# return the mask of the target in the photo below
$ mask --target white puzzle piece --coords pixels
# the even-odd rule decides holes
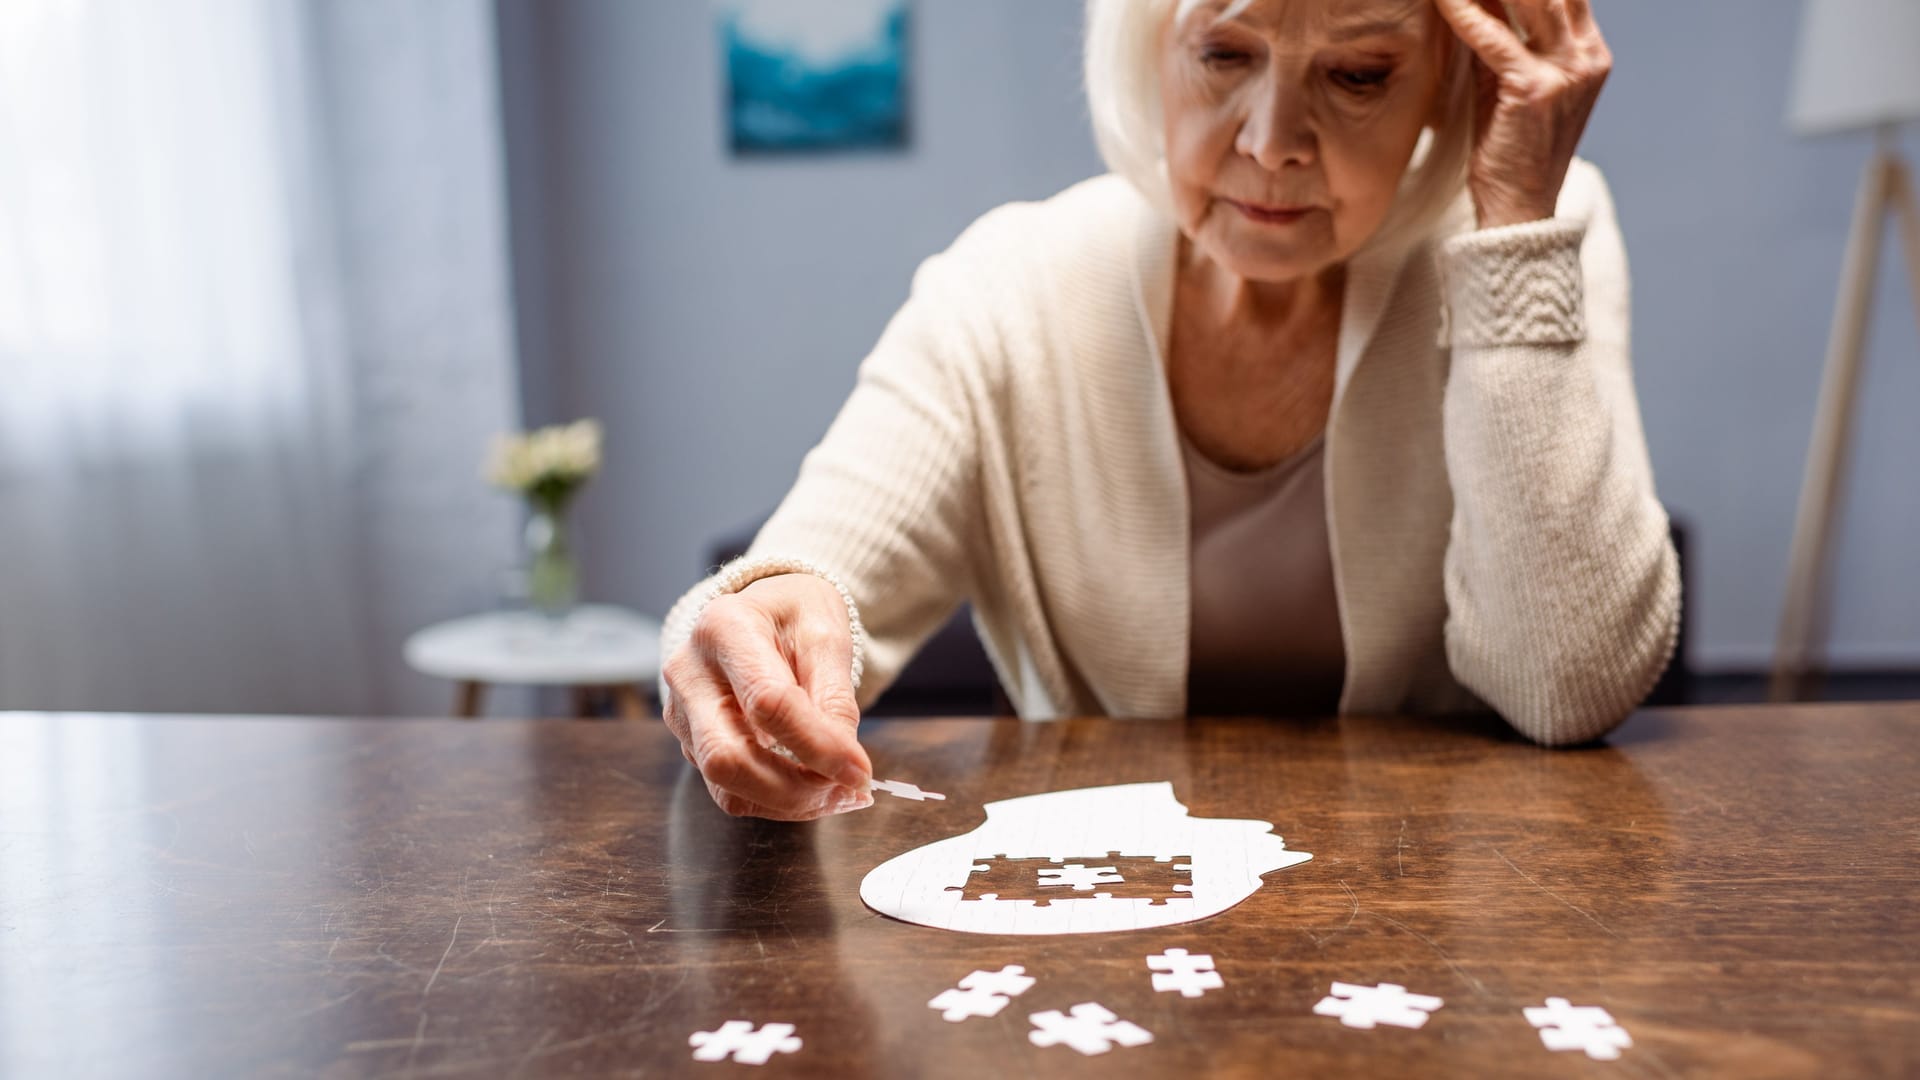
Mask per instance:
[[[1620,1050],[1634,1045],[1625,1028],[1619,1027],[1606,1009],[1595,1006],[1574,1006],[1565,998],[1549,997],[1544,1007],[1527,1007],[1522,1012],[1528,1022],[1538,1029],[1544,1045],[1552,1051],[1581,1050],[1594,1060],[1615,1060],[1621,1056]]]
[[[1118,1019],[1111,1011],[1096,1003],[1089,1002],[1072,1006],[1069,1016],[1055,1009],[1031,1015],[1030,1020],[1036,1030],[1029,1032],[1030,1042],[1039,1047],[1066,1045],[1085,1055],[1107,1053],[1115,1043],[1129,1048],[1153,1042],[1152,1034],[1130,1022]]]
[[[1417,1029],[1426,1023],[1432,1012],[1445,1004],[1440,997],[1408,993],[1403,985],[1384,983],[1371,987],[1334,981],[1329,995],[1316,1004],[1313,1011],[1316,1015],[1338,1017],[1344,1026],[1361,1029],[1371,1029],[1380,1024]]]
[[[1212,957],[1207,954],[1190,954],[1183,948],[1169,948],[1162,955],[1146,957],[1147,966],[1155,972],[1151,977],[1154,990],[1158,992],[1177,991],[1185,997],[1201,997],[1205,990],[1222,988],[1224,984],[1220,975],[1215,971]]]
[[[924,791],[913,783],[897,780],[874,780],[871,784],[872,790],[885,791],[897,797],[916,801],[937,800],[946,800],[945,794]]]
[[[695,1048],[692,1056],[695,1060],[711,1062],[726,1060],[730,1055],[735,1062],[756,1065],[766,1064],[774,1053],[794,1053],[802,1048],[802,1040],[794,1035],[794,1024],[768,1023],[756,1031],[753,1022],[744,1020],[729,1020],[716,1031],[695,1033],[689,1037],[689,1044]]]
[[[986,804],[987,821],[971,832],[937,841],[888,860],[867,874],[860,887],[861,900],[876,911],[908,922],[964,932],[1033,935],[1118,931],[1178,924],[1211,917],[1243,901],[1261,886],[1263,874],[1310,860],[1311,853],[1289,850],[1267,821],[1191,817],[1174,796],[1171,784],[1163,781],[1035,794]],[[1019,888],[982,889],[980,881],[1011,882]]]
[[[1089,868],[1079,863],[1070,863],[1058,868],[1042,868],[1037,871],[1038,887],[1067,886],[1079,892],[1092,892],[1097,884],[1120,884],[1125,880],[1113,866]]]
[[[1008,965],[997,972],[974,971],[960,981],[957,988],[948,989],[928,1002],[929,1007],[941,1010],[944,1019],[950,1022],[959,1022],[971,1017],[990,1017],[998,1014],[1009,1002],[1011,997],[1024,993],[1036,980],[1024,974],[1024,966]]]

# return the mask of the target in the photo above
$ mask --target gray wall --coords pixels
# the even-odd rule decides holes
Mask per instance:
[[[1078,86],[1079,10],[1076,4],[991,0],[921,0],[912,25],[912,145],[906,153],[735,162],[725,146],[719,40],[711,3],[579,0],[558,4],[502,0],[502,31],[523,355],[530,384],[529,419],[598,415],[608,422],[607,468],[580,503],[591,591],[659,614],[698,577],[710,540],[769,513],[852,386],[855,368],[906,294],[912,270],[986,209],[1011,199],[1043,197],[1100,169],[1084,124]],[[530,298],[546,308],[529,319],[523,311]]]
[[[382,0],[340,0],[307,8],[326,135],[345,372],[352,396],[352,518],[360,570],[361,644],[370,666],[371,712],[431,716],[448,710],[452,692],[445,681],[413,671],[402,658],[404,640],[421,626],[498,605],[504,568],[516,557],[518,513],[513,499],[474,482],[490,438],[514,422],[514,336],[498,80],[491,6],[466,0],[394,5]],[[525,691],[504,686],[491,696],[497,711],[524,713]]]
[[[525,397],[532,421],[596,414],[609,423],[608,470],[581,505],[589,585],[597,595],[659,613],[698,575],[709,540],[770,510],[850,388],[855,368],[905,294],[912,269],[985,209],[1009,199],[1042,197],[1099,169],[1078,91],[1078,3],[1061,0],[918,0],[913,28],[913,146],[906,154],[734,162],[724,149],[718,38],[709,3],[499,0]],[[1696,658],[1709,668],[1764,666],[1778,612],[1791,525],[1850,206],[1868,139],[1795,140],[1780,124],[1799,6],[1789,0],[1616,1],[1601,10],[1617,66],[1584,148],[1613,181],[1634,269],[1639,387],[1663,498],[1695,528]],[[1920,663],[1919,426],[1902,420],[1920,404],[1917,322],[1896,278],[1887,278],[1878,301],[1856,471],[1838,561],[1835,657],[1856,664]]]
[[[1599,11],[1615,52],[1615,69],[1582,150],[1607,170],[1619,208],[1634,276],[1636,374],[1661,495],[1694,525],[1698,540],[1695,598],[1700,661],[1707,667],[1757,667],[1767,662],[1779,613],[1794,514],[1852,204],[1872,143],[1865,134],[1810,141],[1787,135],[1783,122],[1800,5],[1789,0],[1715,0],[1684,4],[1616,0]],[[1920,323],[1889,231],[1858,421],[1855,466],[1837,559],[1833,636],[1835,661],[1866,666],[1920,664],[1920,449]]]

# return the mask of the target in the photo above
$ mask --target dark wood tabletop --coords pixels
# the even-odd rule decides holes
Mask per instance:
[[[943,803],[880,798],[875,808],[808,825],[725,818],[657,725],[602,721],[488,721],[55,715],[0,715],[0,1075],[182,1077],[253,1075],[722,1075],[751,1067],[693,1061],[687,1039],[734,1019],[792,1023],[803,1047],[764,1066],[767,1075],[958,1076],[1085,1074],[1600,1076],[1914,1076],[1920,1069],[1920,705],[1644,711],[1599,747],[1551,752],[1522,744],[1491,722],[1411,719],[1123,721],[870,720],[862,732],[880,771],[949,795]],[[857,896],[863,874],[896,853],[979,825],[984,802],[1037,792],[1161,779],[1196,816],[1261,818],[1313,860],[1273,874],[1250,899],[1213,919],[1161,929],[1052,937],[981,936],[925,928],[874,915]],[[1356,1030],[1311,1011],[1333,982],[1393,983],[1446,1000],[1423,1028]],[[1634,1042],[1613,1062],[1547,1050],[1520,1011],[1553,996],[1606,1008]],[[1096,1000],[1155,1037],[1098,1057],[1029,1044],[1029,1014]],[[971,970],[1021,964],[1038,982],[997,1016],[947,1023],[925,1003]],[[1171,946],[1212,954],[1225,985],[1198,998],[1153,991],[1143,958]]]

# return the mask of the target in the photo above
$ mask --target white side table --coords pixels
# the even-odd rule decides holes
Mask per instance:
[[[473,718],[479,714],[489,683],[560,685],[571,688],[575,715],[593,715],[610,697],[613,710],[625,718],[647,717],[646,697],[639,687],[659,677],[661,623],[649,616],[611,605],[581,605],[559,620],[532,611],[500,611],[459,618],[425,628],[410,636],[404,646],[405,661],[417,671],[457,682],[456,715]]]

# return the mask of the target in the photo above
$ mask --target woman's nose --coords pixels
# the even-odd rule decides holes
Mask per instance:
[[[1287,165],[1305,165],[1311,163],[1317,150],[1317,142],[1308,120],[1301,93],[1291,88],[1266,89],[1253,102],[1239,130],[1235,145],[1239,153],[1252,159],[1268,170],[1277,172]]]

